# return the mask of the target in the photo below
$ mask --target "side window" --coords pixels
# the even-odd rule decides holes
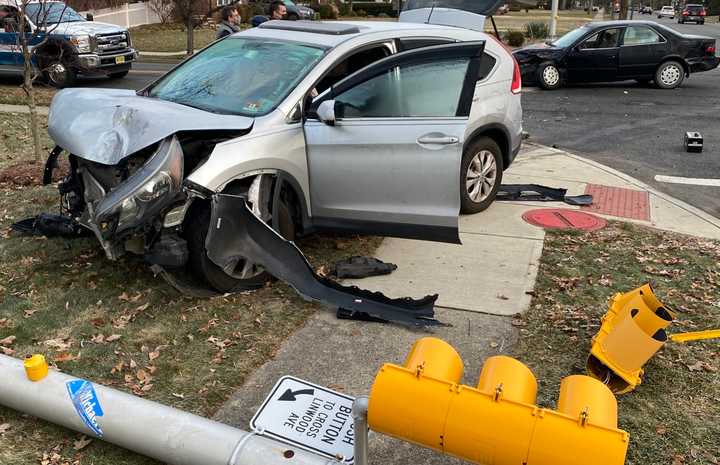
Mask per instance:
[[[617,28],[612,29],[607,29],[594,34],[585,40],[579,47],[581,50],[595,49],[612,48],[617,47],[621,29]]]
[[[382,74],[368,80],[335,97],[337,118],[390,117],[455,117],[457,112],[459,101],[469,62],[468,58],[411,64],[396,67]]]
[[[316,95],[320,94],[337,82],[365,67],[391,54],[390,50],[384,45],[380,45],[354,53],[333,67],[330,71],[315,87]]]
[[[439,45],[450,44],[456,41],[451,39],[429,38],[404,38],[398,40],[400,46],[398,50],[405,51],[425,47]]]
[[[653,44],[662,42],[662,38],[654,31],[648,27],[632,26],[626,29],[623,41],[623,45],[630,45]]]

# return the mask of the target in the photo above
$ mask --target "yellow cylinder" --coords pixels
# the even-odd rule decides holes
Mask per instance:
[[[638,325],[635,318],[625,318],[619,322],[607,336],[599,342],[600,348],[606,358],[615,366],[627,373],[632,373],[640,370],[645,363],[663,346],[667,339],[664,330],[660,330],[654,334],[649,334]]]
[[[537,389],[537,381],[531,370],[525,365],[519,361],[513,358],[505,356],[494,356],[487,359],[482,368],[477,388],[479,391],[492,395],[499,394],[502,398],[532,405],[536,403]]]
[[[455,349],[446,342],[440,339],[432,337],[425,337],[416,341],[408,355],[404,363],[404,367],[414,371],[421,370],[423,375],[455,383],[459,383],[462,377],[464,369],[463,363],[461,358]]]
[[[563,379],[561,383],[557,411],[572,417],[582,419],[583,416],[588,423],[607,428],[617,429],[617,402],[613,394],[608,387],[601,382],[591,377],[582,375],[573,375]]]
[[[34,382],[39,381],[46,377],[48,373],[48,365],[43,355],[39,354],[34,354],[36,355],[28,356],[24,361],[24,366],[28,379]]]

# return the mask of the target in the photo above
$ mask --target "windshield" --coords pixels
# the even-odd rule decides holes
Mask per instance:
[[[214,44],[165,76],[149,91],[149,96],[216,113],[250,116],[259,116],[271,112],[287,96],[324,55],[324,49],[313,46],[276,40],[240,38],[228,38]]]
[[[561,48],[569,47],[578,39],[584,35],[585,33],[589,32],[589,28],[586,25],[577,29],[571,31],[567,33],[560,38],[553,42],[552,41],[552,45]]]
[[[87,21],[71,8],[63,3],[57,2],[53,2],[43,3],[40,2],[36,3],[27,3],[26,10],[27,15],[35,25],[39,26],[45,24],[54,24],[66,22],[70,22]]]

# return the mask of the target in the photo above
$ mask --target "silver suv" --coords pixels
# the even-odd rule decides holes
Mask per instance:
[[[50,110],[49,131],[58,146],[49,160],[64,150],[70,154],[71,174],[60,186],[64,207],[79,223],[93,231],[111,260],[128,251],[143,253],[147,261],[171,268],[187,267],[212,288],[224,292],[260,286],[268,277],[259,266],[242,259],[233,270],[221,268],[207,256],[206,243],[215,194],[243,196],[255,214],[287,238],[318,230],[335,230],[459,243],[458,214],[481,212],[493,201],[505,170],[519,151],[521,135],[520,73],[516,62],[501,44],[481,31],[483,16],[437,8],[407,12],[400,22],[330,22],[270,21],[212,44],[139,93],[121,90],[68,89],[57,94]],[[425,24],[431,14],[446,24],[460,18],[465,27]]]

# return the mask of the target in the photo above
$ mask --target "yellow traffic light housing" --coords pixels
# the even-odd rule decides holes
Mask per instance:
[[[650,285],[647,284],[624,294],[617,293],[613,298],[608,312],[603,316],[600,330],[593,338],[591,351],[587,364],[588,374],[608,385],[613,392],[621,394],[633,390],[640,384],[643,373],[643,366],[668,340],[666,329],[675,317],[675,313],[667,309],[656,297]]]
[[[416,342],[403,365],[385,364],[377,374],[369,397],[368,424],[374,430],[483,465],[619,465],[624,463],[630,435],[617,428],[617,403],[611,391],[598,380],[585,376],[569,376],[562,381],[557,411],[536,406],[537,381],[532,372],[518,360],[504,356],[489,357],[483,366],[477,388],[459,384],[463,373],[463,365],[459,355],[449,344],[437,338],[423,338]]]

